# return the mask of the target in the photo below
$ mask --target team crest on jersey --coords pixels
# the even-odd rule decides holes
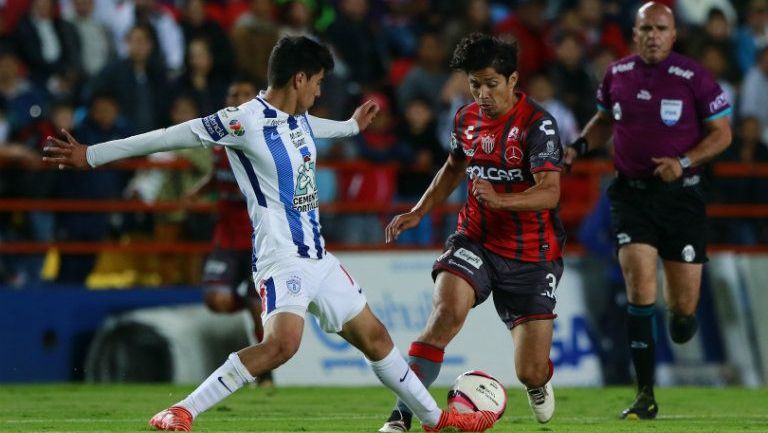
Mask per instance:
[[[286,281],[286,287],[290,293],[294,295],[298,294],[301,290],[301,280],[299,276],[293,275]]]
[[[481,138],[481,146],[483,150],[486,154],[489,154],[493,152],[495,140],[495,136],[491,135],[483,135]]]
[[[681,100],[662,99],[661,101],[660,112],[661,118],[664,124],[668,126],[672,126],[676,124],[679,120],[681,116],[683,107],[683,101]]]
[[[308,212],[318,207],[318,194],[315,179],[315,162],[309,158],[305,158],[304,162],[298,167],[298,171],[296,179],[296,186],[293,199],[293,208],[300,212]]]
[[[245,131],[238,119],[231,119],[228,125],[228,130],[234,135],[239,137],[244,135]]]
[[[515,145],[513,145],[506,148],[504,156],[506,161],[511,165],[515,166],[521,164],[523,155],[521,148]]]

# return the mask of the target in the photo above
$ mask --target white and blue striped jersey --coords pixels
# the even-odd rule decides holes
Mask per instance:
[[[260,260],[291,256],[319,259],[325,255],[325,244],[321,231],[318,208],[319,203],[315,173],[317,168],[315,138],[355,135],[358,131],[356,121],[333,122],[315,118],[307,114],[290,115],[275,108],[262,97],[258,97],[236,108],[231,107],[192,122],[192,131],[206,144],[224,145],[235,177],[247,201],[248,210],[253,226],[254,272]]]

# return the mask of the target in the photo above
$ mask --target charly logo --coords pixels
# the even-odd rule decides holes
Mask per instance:
[[[301,290],[301,279],[299,276],[293,275],[286,281],[286,287],[290,293],[294,295],[298,294]]]
[[[686,262],[690,263],[691,262],[695,259],[696,255],[695,249],[692,245],[688,244],[683,248],[681,253],[682,259]]]
[[[626,233],[617,233],[617,242],[620,246],[621,245],[627,244],[631,242],[631,237]]]

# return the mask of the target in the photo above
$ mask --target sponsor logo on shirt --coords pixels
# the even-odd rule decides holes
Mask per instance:
[[[710,113],[715,113],[721,109],[729,104],[728,98],[724,91],[714,99],[709,105]]]
[[[218,141],[225,137],[228,133],[220,119],[218,114],[214,113],[202,119],[203,125],[206,131],[209,135],[214,141]]]
[[[450,149],[451,151],[455,151],[457,150],[459,146],[458,139],[455,132],[451,132],[451,136]]]
[[[520,129],[516,126],[512,128],[511,129],[507,137],[508,141],[518,142],[520,138]]]
[[[649,91],[644,89],[641,89],[638,93],[636,97],[640,100],[649,100],[651,99],[651,95]]]
[[[546,143],[546,149],[544,152],[540,152],[538,155],[539,158],[550,158],[559,156],[560,150],[561,150],[559,144],[555,146],[555,142],[552,140],[548,140]]]
[[[308,158],[299,166],[296,181],[296,186],[293,199],[293,208],[300,212],[308,212],[315,209],[319,206],[318,195],[315,179],[315,162]]]
[[[626,72],[630,71],[634,69],[635,63],[633,60],[632,62],[621,64],[614,65],[612,68],[612,74],[614,74]]]
[[[617,102],[613,105],[612,109],[612,113],[615,120],[621,120],[622,116],[622,112],[620,104]]]
[[[668,126],[672,126],[676,124],[679,120],[681,116],[683,108],[683,100],[662,99],[660,107],[660,115],[662,120],[664,124]]]
[[[452,255],[455,257],[464,261],[477,269],[481,267],[484,261],[478,256],[472,252],[464,248],[460,248]]]
[[[263,120],[264,124],[264,126],[269,127],[276,127],[284,124],[287,122],[286,119],[279,119],[271,118],[269,119],[265,119]]]
[[[520,165],[522,161],[522,152],[521,148],[515,145],[513,145],[506,148],[504,156],[507,162],[512,165]]]
[[[290,139],[295,148],[300,148],[306,144],[305,136],[302,130],[298,129],[289,132]]]
[[[491,181],[524,181],[523,173],[521,169],[511,169],[505,170],[494,167],[486,167],[474,165],[467,168],[466,172],[471,178],[473,174],[481,179],[485,179]]]
[[[687,69],[683,69],[677,66],[670,66],[668,70],[668,74],[675,75],[690,80],[695,74],[693,71]]]

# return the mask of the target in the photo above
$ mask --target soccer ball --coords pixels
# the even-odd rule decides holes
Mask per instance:
[[[497,414],[497,418],[501,417],[505,410],[507,402],[507,396],[506,391],[499,381],[487,373],[480,371],[469,371],[460,375],[455,381],[448,394],[448,407],[463,413],[472,412],[483,410],[491,411]]]

